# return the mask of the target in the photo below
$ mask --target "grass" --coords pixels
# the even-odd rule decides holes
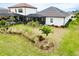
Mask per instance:
[[[60,46],[58,50],[58,55],[63,55],[70,56],[74,56],[79,55],[79,28],[78,30],[79,26],[78,24],[76,25],[70,24],[70,27],[67,29],[71,30],[64,36],[62,42],[61,40]]]
[[[39,54],[39,56],[43,55],[41,56],[46,56],[53,55],[53,52],[47,52],[43,51],[38,48],[32,43],[27,39],[20,35],[6,34],[1,34],[0,32],[0,56],[35,56],[33,55],[38,56]],[[12,26],[12,28],[17,28],[19,30],[20,29],[24,30],[29,29],[33,30],[33,28],[28,26],[26,26],[22,24],[20,25],[21,24]]]
[[[27,39],[20,35],[21,36],[17,35],[7,34],[1,34],[0,32],[0,56],[49,56],[60,55],[61,56],[66,55],[70,56],[75,55],[79,55],[78,51],[79,53],[79,31],[75,29],[77,28],[76,27],[72,28],[74,27],[71,28],[67,28],[69,29],[69,33],[68,31],[67,33],[62,39],[61,37],[62,41],[61,40],[60,45],[58,49],[57,48],[56,52],[50,51],[52,52],[46,52],[42,50],[41,50],[34,45],[29,41],[27,40],[29,39]],[[13,28],[17,28],[19,30],[20,29],[25,31],[29,31],[30,29],[30,31],[34,29],[32,27],[21,24],[18,25],[15,25],[11,27]]]
[[[61,42],[61,44],[59,50],[59,55],[66,55],[70,56],[74,55],[72,56],[77,55],[76,53],[79,48],[79,42],[78,44],[79,40],[79,32],[73,31],[74,32],[70,31],[71,32],[67,33]],[[78,53],[78,55],[79,55],[79,54]]]
[[[13,28],[17,28],[15,29],[26,31],[31,32],[33,28],[33,27],[22,24],[17,24],[19,25],[14,25],[10,27]]]
[[[4,34],[0,34],[0,56],[32,56],[36,55],[34,56],[39,55],[39,56],[43,55],[41,56],[47,55],[51,55],[51,53],[47,52],[46,53],[42,51],[31,43],[31,42],[24,38],[24,37],[16,35]]]

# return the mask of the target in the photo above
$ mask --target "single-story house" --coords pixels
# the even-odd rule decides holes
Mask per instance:
[[[59,26],[65,26],[65,25],[69,20],[71,18],[71,14],[61,10],[55,7],[50,7],[48,8],[36,13],[37,14],[31,14],[27,15],[27,19],[32,18],[30,19],[34,18],[32,19],[36,19],[39,20],[37,19],[42,20],[40,21],[46,25],[50,25]]]

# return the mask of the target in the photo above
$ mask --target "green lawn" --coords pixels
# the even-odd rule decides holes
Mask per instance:
[[[29,41],[27,41],[29,40],[24,38],[24,37],[16,35],[4,34],[0,34],[0,56],[26,56],[39,55],[51,55],[51,53],[46,52],[46,53],[42,51],[35,46]]]
[[[63,39],[60,44],[61,44],[58,51],[59,53],[57,54],[62,55],[72,56],[79,55],[79,25],[77,25],[71,28],[68,29],[70,30],[63,38]]]
[[[60,48],[59,49],[59,54],[62,55],[70,55],[68,56],[73,55],[79,55],[79,53],[78,54],[75,52],[79,52],[79,36],[79,32],[73,31],[74,32],[70,31],[69,34],[65,35],[65,36],[62,41],[61,44]]]
[[[0,55],[3,56],[21,56],[19,55],[24,56],[38,56],[36,55],[40,56],[44,56],[59,55],[79,55],[78,51],[79,53],[79,31],[75,29],[73,31],[72,29],[74,28],[68,30],[70,30],[62,39],[61,37],[62,41],[61,40],[60,45],[56,52],[50,51],[52,52],[48,52],[41,50],[35,46],[34,45],[34,44],[29,41],[27,41],[29,40],[20,35],[5,34],[1,34],[0,32]],[[33,30],[33,28],[28,26],[25,26],[21,24],[22,25],[17,25],[11,26],[14,28],[26,30],[28,29]]]
[[[10,27],[12,28],[16,28],[18,30],[28,31],[32,31],[33,29],[33,27],[22,24],[17,24],[19,25],[14,25]]]
[[[1,34],[0,32],[0,55],[3,56],[35,56],[33,55],[37,56],[36,55],[42,56],[41,55],[43,56],[48,55],[46,56],[51,55],[53,55],[52,51],[50,54],[50,52],[46,52],[41,50],[38,48],[32,43],[27,39],[20,35],[6,34]],[[33,30],[33,28],[28,26],[26,26],[22,24],[20,25],[15,25],[11,27],[13,28],[22,29],[23,30],[27,30],[28,29]]]

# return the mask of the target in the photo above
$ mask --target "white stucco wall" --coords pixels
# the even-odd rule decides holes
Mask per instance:
[[[64,18],[53,18],[53,23],[50,22],[50,18],[52,17],[46,17],[46,23],[44,24],[49,25],[61,26],[64,25]]]
[[[53,19],[53,23],[50,22],[51,17],[46,17],[46,21],[45,24],[48,25],[52,25],[59,26],[63,26],[68,22],[71,17],[72,16],[68,16],[64,18],[56,18],[52,17]]]
[[[15,13],[25,15],[32,14],[37,12],[37,9],[30,8],[10,8],[9,10],[13,13]],[[18,9],[22,9],[23,11],[23,13],[19,13],[18,10]],[[17,12],[15,12],[15,9],[16,9]]]
[[[9,12],[15,13],[15,8],[9,8]]]
[[[50,22],[50,17],[46,17],[46,18],[45,24],[48,25],[52,25],[54,24]]]
[[[36,13],[37,11],[37,9],[30,8],[26,8],[26,15]]]
[[[57,26],[63,26],[64,24],[64,18],[53,18],[53,24]]]

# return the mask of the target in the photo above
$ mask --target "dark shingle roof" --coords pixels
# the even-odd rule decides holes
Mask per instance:
[[[0,16],[24,16],[19,14],[13,13],[0,13]]]
[[[21,7],[28,8],[33,8],[37,9],[37,8],[33,6],[26,3],[20,3],[13,6],[7,8],[23,8]]]
[[[55,7],[50,7],[48,8],[43,10],[39,12],[38,13],[38,14],[48,17],[65,17],[69,15],[68,13],[61,10]]]
[[[14,13],[10,13],[9,14],[8,9],[2,8],[0,6],[0,16],[20,16],[20,14]]]
[[[8,9],[2,8],[0,6],[0,13],[8,13]]]

